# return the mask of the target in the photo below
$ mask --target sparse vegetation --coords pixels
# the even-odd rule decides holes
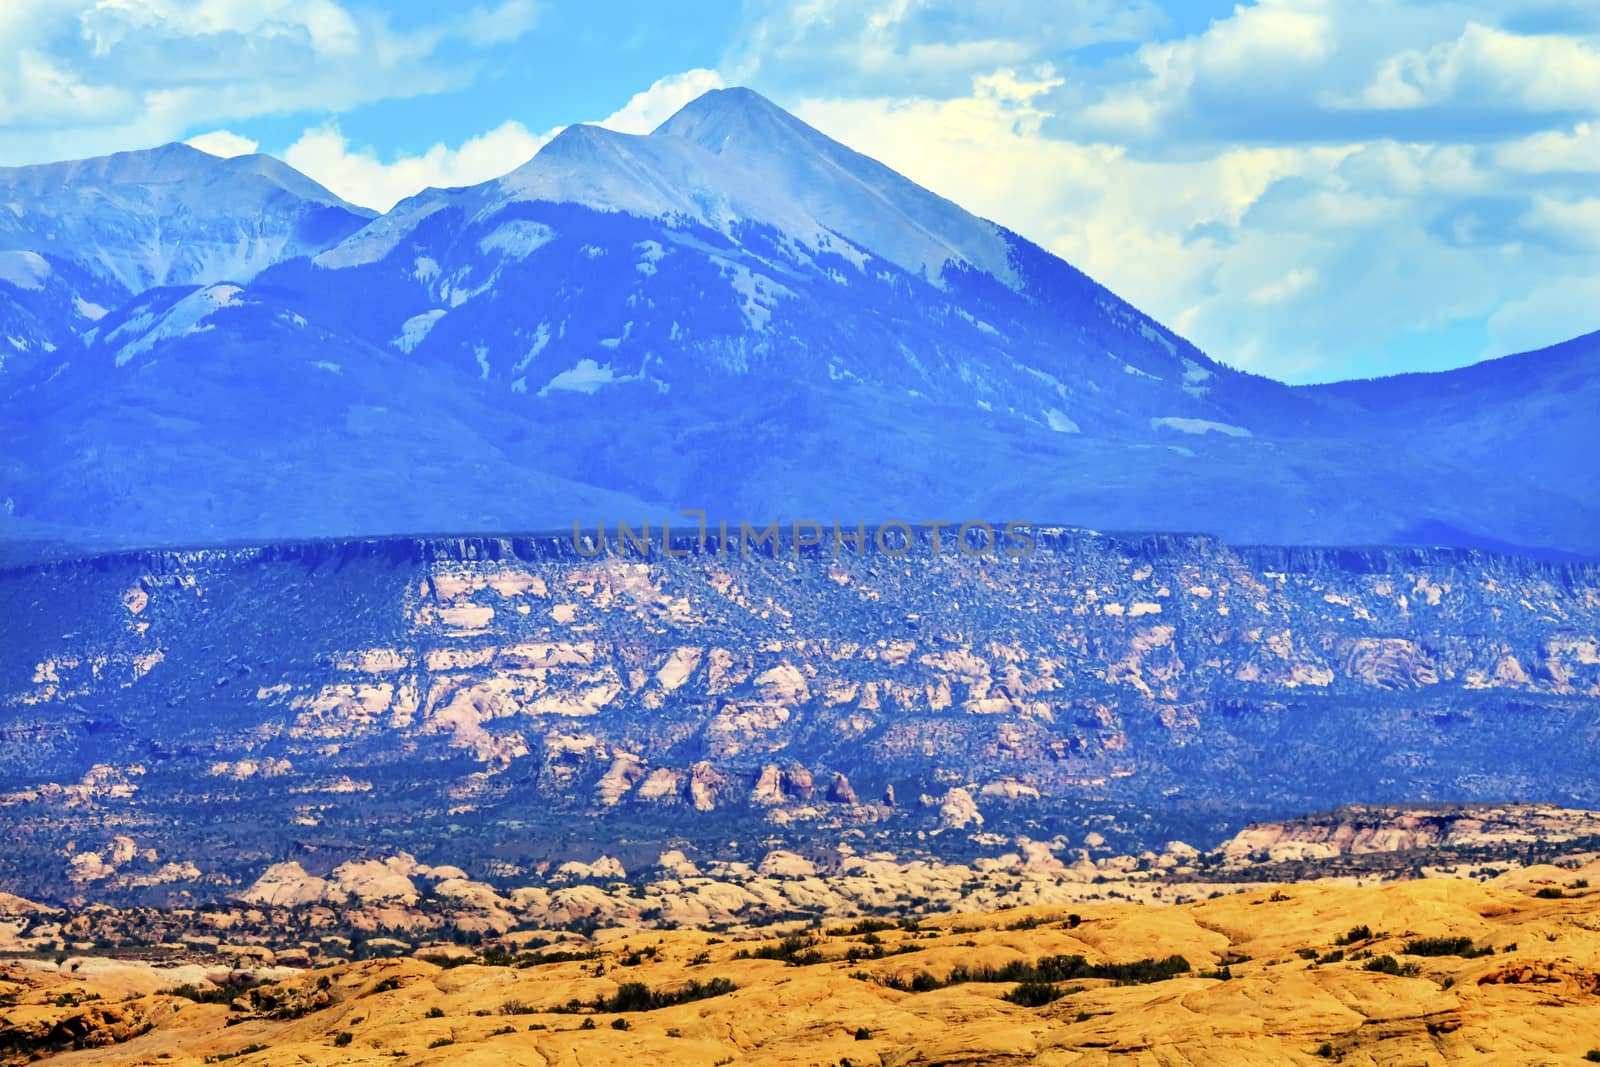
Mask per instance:
[[[1192,971],[1189,962],[1180,955],[1122,963],[1089,964],[1082,955],[1060,955],[1041,958],[1032,964],[1017,960],[999,967],[957,965],[943,981],[926,971],[919,972],[908,979],[898,975],[872,977],[857,971],[857,976],[901,991],[924,992],[969,982],[1034,984],[1049,985],[1067,981],[1092,979],[1109,980],[1121,985],[1140,984],[1165,980]]]
[[[811,936],[795,934],[784,938],[776,944],[764,944],[754,949],[740,949],[733,955],[736,960],[755,959],[780,960],[792,966],[806,966],[824,962],[825,958],[815,947],[817,941]]]
[[[1024,1007],[1033,1008],[1043,1006],[1070,994],[1073,990],[1064,988],[1053,983],[1028,981],[1021,983],[1014,989],[1006,994],[1003,999],[1007,1001]]]
[[[1362,924],[1351,928],[1347,933],[1336,939],[1335,945],[1348,946],[1373,939],[1373,934],[1369,926]]]
[[[223,984],[202,986],[186,984],[161,991],[165,995],[181,997],[198,1003],[209,1004],[228,1004],[244,993],[265,983],[251,979],[243,978]]]
[[[1362,966],[1365,971],[1395,976],[1413,976],[1419,973],[1419,967],[1414,964],[1401,964],[1392,956],[1388,954],[1372,958]]]
[[[1455,956],[1465,958],[1474,958],[1494,954],[1494,949],[1489,946],[1478,948],[1474,946],[1471,938],[1439,936],[1419,938],[1409,941],[1404,948],[1404,953],[1408,955],[1425,956]]]

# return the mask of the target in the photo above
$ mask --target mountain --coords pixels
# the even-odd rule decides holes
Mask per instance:
[[[1057,257],[819,133],[748,89],[709,92],[645,136],[572,126],[511,174],[474,187],[426,191],[370,221],[265,157],[196,161],[186,148],[29,170],[31,184],[10,178],[23,220],[87,198],[107,207],[54,242],[42,224],[13,234],[0,262],[0,324],[14,330],[12,369],[0,375],[0,537],[96,544],[267,539],[405,531],[564,528],[577,521],[657,519],[691,507],[731,521],[1025,518],[1125,529],[1197,530],[1244,542],[1444,542],[1600,554],[1600,497],[1591,477],[1560,466],[1600,444],[1584,393],[1556,383],[1596,380],[1593,347],[1527,356],[1490,389],[1469,386],[1477,369],[1362,386],[1299,390],[1219,363]],[[215,246],[158,241],[169,212],[219,237]],[[46,171],[96,191],[73,198],[51,192]],[[35,288],[43,262],[61,286]],[[1428,395],[1471,397],[1429,408]]]
[[[107,311],[156,286],[247,281],[265,267],[286,258],[315,253],[362,227],[374,213],[346,203],[282,162],[264,154],[220,159],[181,143],[68,163],[0,168],[0,332],[8,343],[0,346],[0,373],[43,362],[59,351],[64,361]]]

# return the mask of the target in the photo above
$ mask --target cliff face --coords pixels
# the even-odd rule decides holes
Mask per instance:
[[[0,885],[46,897],[68,882],[89,895],[223,893],[285,858],[400,849],[489,878],[565,858],[593,859],[598,837],[651,852],[674,840],[737,851],[753,837],[802,844],[847,832],[881,845],[957,859],[993,832],[1080,840],[1090,830],[1129,850],[1180,838],[1209,846],[1249,821],[1357,802],[1459,800],[1597,802],[1595,714],[1600,708],[1600,567],[1453,550],[1231,548],[1207,538],[1034,529],[1030,554],[969,556],[950,538],[835,553],[832,543],[741,554],[675,530],[674,552],[586,557],[570,536],[375,539],[114,555],[0,570],[8,634],[0,653],[0,823],[13,847],[0,857]]]

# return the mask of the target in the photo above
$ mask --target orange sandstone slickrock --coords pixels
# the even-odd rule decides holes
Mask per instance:
[[[600,931],[591,958],[522,966],[439,966],[421,959],[376,960],[284,975],[227,1005],[198,1003],[160,991],[178,981],[145,964],[91,960],[10,962],[0,978],[0,1058],[23,1063],[30,1051],[58,1048],[62,1064],[185,1064],[254,1049],[227,1061],[247,1065],[363,1063],[604,1064],[1160,1064],[1577,1064],[1600,1040],[1600,891],[1586,888],[1598,864],[1578,869],[1527,867],[1486,883],[1444,878],[1363,887],[1325,883],[1294,884],[1173,907],[1108,904],[1048,908],[949,916],[875,930],[851,919],[817,930],[773,929],[768,939],[723,939],[704,931]],[[1077,954],[1093,965],[1183,955],[1193,971],[1165,980],[1123,986],[1098,977],[1057,983],[1058,998],[1037,1008],[1007,1001],[1016,981],[941,984],[957,966],[977,969]],[[664,994],[716,978],[734,983],[734,991],[651,1010],[619,1012],[590,1006],[634,982]],[[1421,938],[1465,938],[1474,955],[1409,952]],[[784,958],[775,938],[798,933]]]

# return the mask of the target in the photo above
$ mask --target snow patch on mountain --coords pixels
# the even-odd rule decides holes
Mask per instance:
[[[1078,424],[1061,411],[1051,408],[1044,412],[1047,424],[1051,430],[1063,433],[1080,433],[1080,428]]]
[[[486,254],[497,252],[507,257],[520,260],[526,258],[555,239],[557,233],[549,227],[529,220],[513,220],[499,226],[479,242],[479,250]]]
[[[647,277],[654,276],[657,272],[657,265],[667,254],[663,246],[659,242],[652,240],[648,240],[637,243],[633,246],[635,251],[641,253],[635,269]]]
[[[600,364],[589,358],[581,358],[577,365],[556,375],[537,394],[542,397],[547,396],[554,391],[566,391],[590,394],[605,386],[639,379],[639,375],[618,375],[609,364]]]
[[[1203,419],[1187,417],[1160,417],[1151,419],[1151,427],[1157,429],[1166,428],[1193,435],[1202,435],[1213,432],[1234,437],[1252,437],[1251,431],[1244,427]]]
[[[312,262],[319,267],[336,270],[366,265],[384,260],[427,218],[446,207],[448,202],[442,198],[427,199],[420,196],[401,203],[388,214],[376,219],[335,246],[313,257]]]
[[[779,297],[792,296],[793,292],[767,276],[753,272],[742,264],[724,263],[724,270],[733,273],[729,283],[740,298],[741,311],[749,328],[758,332],[766,330]]]
[[[43,257],[32,251],[16,250],[12,251],[0,251],[0,283],[7,283],[17,288],[32,291],[40,291],[52,272],[50,265]]]
[[[106,338],[107,343],[114,343],[125,337],[133,338],[118,349],[114,364],[121,368],[138,355],[151,351],[158,343],[199,333],[213,328],[205,320],[222,308],[241,306],[241,288],[231,284],[219,284],[202,288],[183,297],[163,312],[157,313],[148,309],[131,317],[109,333]]]
[[[1147,321],[1139,321],[1140,333],[1146,340],[1161,344],[1167,351],[1169,355],[1176,356],[1176,346],[1163,332],[1157,329]]]
[[[445,309],[432,309],[406,319],[402,325],[400,334],[390,341],[391,345],[409,354],[423,341],[436,323],[447,313]]]
[[[86,300],[76,294],[73,299],[73,306],[78,315],[91,321],[98,321],[108,314],[108,309],[96,303]]]
[[[513,373],[521,373],[545,349],[551,338],[548,322],[541,321],[538,325],[531,346],[513,367]]]

